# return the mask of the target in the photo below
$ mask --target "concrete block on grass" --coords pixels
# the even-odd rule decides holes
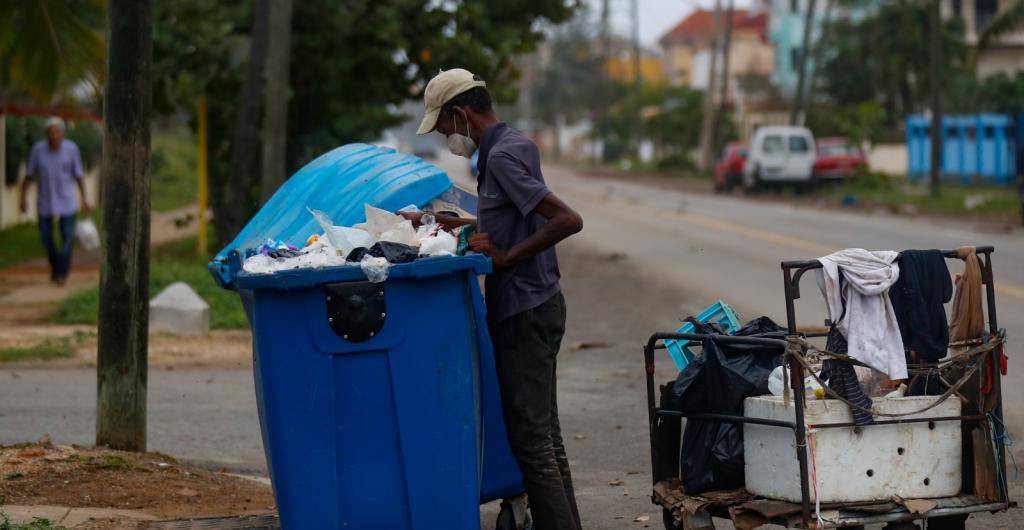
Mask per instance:
[[[201,336],[209,333],[209,305],[187,284],[183,282],[174,282],[150,301],[149,333],[163,333],[186,336]]]

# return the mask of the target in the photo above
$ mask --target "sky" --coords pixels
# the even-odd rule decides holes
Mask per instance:
[[[640,42],[647,47],[657,48],[657,40],[697,7],[702,7],[706,9],[713,9],[714,0],[638,0]],[[632,16],[631,11],[632,0],[610,0],[610,21],[614,32],[618,34],[628,36],[632,35]],[[603,0],[586,0],[594,17],[599,17]],[[735,0],[736,7],[746,7],[751,4],[751,0]]]

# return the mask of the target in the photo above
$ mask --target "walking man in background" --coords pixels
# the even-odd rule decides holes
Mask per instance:
[[[75,228],[75,219],[78,209],[76,197],[76,187],[82,198],[82,208],[87,214],[90,209],[83,181],[84,173],[78,146],[72,141],[64,138],[64,122],[60,118],[52,117],[46,121],[46,140],[39,141],[31,149],[27,165],[26,177],[21,186],[19,207],[22,213],[28,212],[27,193],[30,182],[36,182],[38,186],[37,200],[38,222],[41,239],[47,253],[51,269],[51,281],[59,285],[64,285],[70,272]],[[54,223],[58,225],[61,239],[58,247],[54,237]]]
[[[565,329],[566,307],[560,288],[555,244],[582,230],[582,218],[547,188],[541,172],[539,149],[528,137],[497,119],[485,81],[464,69],[453,69],[441,73],[429,82],[424,93],[426,112],[417,134],[436,131],[446,136],[450,151],[467,159],[478,149],[478,217],[477,221],[438,217],[439,222],[449,227],[461,224],[476,224],[476,234],[469,239],[472,249],[492,258],[494,272],[486,277],[485,288],[489,329],[494,347],[499,382],[510,445],[522,471],[536,530],[580,530],[581,525],[557,412],[556,391],[556,358]]]

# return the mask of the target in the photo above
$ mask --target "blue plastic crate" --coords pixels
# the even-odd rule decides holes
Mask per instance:
[[[701,323],[719,323],[730,335],[741,327],[737,316],[730,306],[721,300],[718,300],[700,313],[696,318]],[[696,354],[688,346],[689,340],[666,340],[665,345],[675,365],[681,372],[692,361]],[[690,322],[686,322],[676,332],[681,333],[694,333],[694,325]]]

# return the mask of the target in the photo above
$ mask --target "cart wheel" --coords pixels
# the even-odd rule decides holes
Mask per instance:
[[[930,530],[965,530],[966,526],[966,521],[969,515],[970,514],[959,514],[940,517],[929,518],[927,521],[927,528]]]

